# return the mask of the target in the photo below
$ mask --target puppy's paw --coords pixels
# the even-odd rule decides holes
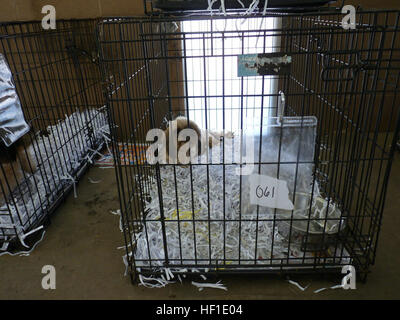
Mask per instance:
[[[225,138],[228,139],[234,139],[235,135],[234,132],[230,131],[226,133],[225,134]]]

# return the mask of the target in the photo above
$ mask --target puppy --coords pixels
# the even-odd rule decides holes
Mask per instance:
[[[166,129],[164,131],[166,139],[166,155],[169,162],[170,163],[180,163],[178,159],[176,162],[172,159],[169,154],[169,147],[171,142],[176,149],[178,155],[180,148],[188,141],[178,141],[178,137],[180,132],[185,129],[193,129],[197,133],[198,139],[197,156],[203,155],[208,148],[212,148],[220,143],[223,137],[230,139],[234,136],[232,132],[227,133],[202,130],[194,121],[187,118],[183,116],[178,116],[176,119],[169,123],[169,127]],[[170,141],[170,126],[175,126],[177,131],[176,136],[176,140],[174,139]],[[190,153],[186,155],[191,157]]]
[[[15,190],[19,184],[23,182],[26,176],[26,173],[33,174],[37,169],[36,161],[33,158],[27,136],[25,136],[11,146],[7,147],[0,143],[0,185],[1,183],[0,192],[0,206],[4,204],[6,198],[8,198],[11,192]]]

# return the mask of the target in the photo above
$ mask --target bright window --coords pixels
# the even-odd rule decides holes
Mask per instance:
[[[190,118],[194,120],[204,128],[206,127],[206,109],[207,111],[207,128],[220,131],[224,126],[226,130],[237,131],[241,126],[241,114],[243,109],[243,128],[248,128],[256,124],[260,124],[261,110],[264,106],[263,117],[271,116],[269,111],[272,98],[266,95],[272,94],[276,89],[277,79],[270,76],[260,77],[238,77],[238,55],[273,52],[277,45],[278,37],[274,35],[273,30],[278,20],[273,18],[248,18],[244,19],[220,19],[184,21],[182,27],[185,37],[183,45],[186,58],[184,65],[188,97],[187,101]]]

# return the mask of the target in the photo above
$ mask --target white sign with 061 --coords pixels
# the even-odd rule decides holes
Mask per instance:
[[[250,203],[254,205],[258,205],[266,207],[287,210],[293,210],[294,206],[292,202],[289,198],[289,192],[288,187],[286,181],[270,177],[265,175],[254,174],[250,176]]]

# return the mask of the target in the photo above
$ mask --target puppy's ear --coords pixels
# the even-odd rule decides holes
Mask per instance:
[[[34,173],[37,169],[36,162],[31,153],[30,146],[21,144],[17,148],[18,157],[22,167],[25,172]]]
[[[197,134],[199,139],[200,139],[201,135],[201,130],[197,124],[198,123],[193,122],[195,121],[190,120],[189,122],[190,126],[191,129],[195,130]]]

